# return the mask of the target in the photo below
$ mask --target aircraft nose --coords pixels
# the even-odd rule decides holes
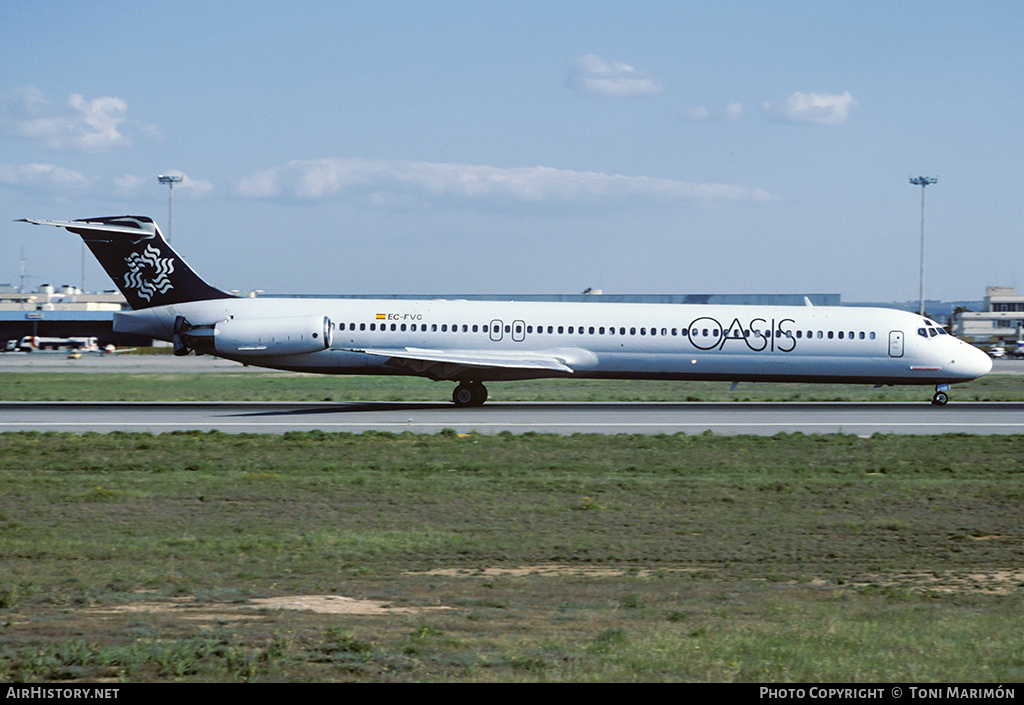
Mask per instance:
[[[958,353],[955,368],[963,375],[965,379],[972,379],[977,378],[989,373],[993,366],[992,359],[984,352],[967,343],[962,343],[964,350]]]

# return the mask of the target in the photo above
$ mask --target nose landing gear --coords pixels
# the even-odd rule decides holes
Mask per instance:
[[[454,389],[452,398],[454,403],[457,407],[463,407],[480,406],[486,401],[488,394],[486,387],[481,383],[477,382],[461,383]]]
[[[948,392],[950,387],[948,384],[940,384],[936,386],[936,391],[932,399],[932,404],[938,406],[943,406],[947,404],[949,400]]]

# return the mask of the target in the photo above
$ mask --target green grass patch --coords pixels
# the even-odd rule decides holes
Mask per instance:
[[[151,373],[83,373],[11,372],[0,375],[0,399],[10,401],[417,401],[450,399],[452,384],[407,377],[314,375],[257,370],[233,372],[169,374]],[[499,401],[922,401],[931,399],[931,387],[885,387],[876,389],[866,385],[770,383],[742,383],[733,391],[723,382],[685,382],[551,379],[488,383],[491,400]],[[1024,401],[1024,376],[994,374],[954,387],[952,394],[954,401]]]
[[[700,681],[1019,681],[1023,674],[1024,529],[1020,522],[1024,436],[687,436],[331,434],[321,432],[257,435],[188,432],[164,434],[0,433],[0,681],[123,680]],[[350,614],[255,608],[258,597],[334,594],[386,605],[380,613]]]

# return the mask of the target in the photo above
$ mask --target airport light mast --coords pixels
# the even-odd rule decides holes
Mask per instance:
[[[183,177],[179,175],[158,175],[158,181],[163,184],[167,184],[169,188],[169,209],[168,232],[167,240],[169,244],[172,240],[173,224],[173,187],[175,183],[182,183]]]
[[[922,187],[921,196],[921,223],[920,246],[920,307],[919,314],[923,317],[925,313],[924,296],[925,248],[925,186],[937,183],[938,177],[928,177],[920,176],[915,178],[911,177],[909,182],[914,185],[918,185]]]

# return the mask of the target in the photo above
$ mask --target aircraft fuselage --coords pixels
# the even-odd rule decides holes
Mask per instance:
[[[256,340],[235,348],[216,348],[216,355],[244,363],[278,369],[335,374],[409,374],[433,378],[482,381],[553,377],[751,381],[844,382],[882,384],[949,384],[982,376],[992,367],[989,358],[972,346],[948,335],[932,321],[908,312],[880,308],[488,301],[260,298],[201,301],[115,314],[115,329],[170,341],[177,316],[196,322],[260,319],[271,334],[273,320],[326,317],[331,323],[331,343],[316,351],[283,355],[251,350]],[[563,366],[525,366],[534,359],[561,361]]]

